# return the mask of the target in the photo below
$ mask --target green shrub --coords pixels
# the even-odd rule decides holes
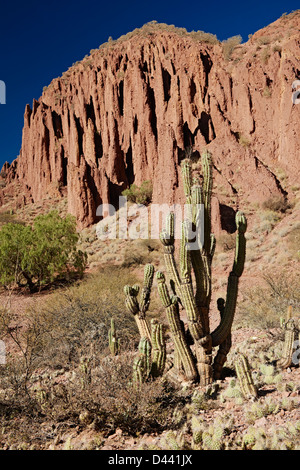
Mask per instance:
[[[57,211],[52,211],[46,215],[37,216],[34,220],[32,227],[19,224],[9,223],[3,226],[0,232],[0,283],[5,286],[16,284],[19,286],[25,285],[29,287],[31,291],[36,287],[50,282],[59,277],[69,278],[72,273],[74,273],[82,275],[86,264],[86,255],[81,251],[77,250],[76,245],[79,237],[76,231],[76,219],[69,215],[65,218],[60,217]]]
[[[129,202],[146,205],[150,204],[150,203],[152,199],[152,191],[153,191],[151,182],[147,180],[147,181],[142,182],[141,186],[139,188],[137,185],[133,184],[127,189],[122,192],[122,195],[126,197]]]

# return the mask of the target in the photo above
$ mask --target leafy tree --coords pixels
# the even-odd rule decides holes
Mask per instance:
[[[86,254],[76,248],[79,236],[76,231],[76,222],[74,217],[68,215],[64,218],[60,217],[57,211],[52,211],[46,215],[41,215],[35,218],[32,227],[19,224],[7,223],[0,232],[0,283],[6,286],[13,284],[22,285],[28,285],[31,291],[38,286],[54,281],[57,277],[69,277],[73,273],[82,275],[86,264]]]

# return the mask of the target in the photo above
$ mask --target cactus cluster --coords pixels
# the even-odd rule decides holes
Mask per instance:
[[[237,301],[239,279],[243,272],[245,259],[246,243],[245,235],[247,224],[244,214],[238,210],[236,214],[236,246],[234,262],[228,280],[226,299],[218,298],[217,307],[220,313],[220,323],[214,331],[210,331],[209,320],[212,285],[211,267],[216,243],[215,237],[211,233],[211,201],[213,180],[212,175],[213,164],[210,153],[206,150],[202,156],[203,183],[192,178],[191,159],[186,158],[181,165],[183,184],[187,207],[187,216],[182,223],[179,262],[175,261],[175,215],[172,211],[167,217],[165,229],[159,235],[164,248],[164,259],[168,278],[161,272],[157,272],[156,277],[159,295],[165,310],[174,346],[174,355],[171,373],[181,379],[206,385],[221,377],[221,372],[231,346],[231,329]],[[137,298],[139,290],[137,286],[125,286],[126,306],[136,319],[141,338],[147,337],[154,351],[156,348],[145,316],[149,306],[154,270],[152,265],[147,265],[145,269],[144,284],[139,302]],[[144,366],[143,353],[139,365],[135,364],[135,368]],[[182,321],[181,311],[185,311],[186,323]],[[213,347],[219,348],[213,361]]]
[[[124,290],[126,298],[125,303],[128,311],[134,316],[140,335],[139,349],[139,354],[135,359],[133,365],[133,378],[134,382],[139,384],[145,382],[151,377],[155,378],[162,375],[164,371],[166,362],[166,345],[163,332],[163,325],[154,319],[151,320],[150,325],[146,317],[150,302],[150,298],[153,281],[154,271],[153,265],[147,264],[144,269],[144,279],[143,286],[138,300],[139,286],[125,286]]]
[[[202,155],[203,182],[193,180],[191,163],[190,159],[185,159],[182,163],[182,172],[184,192],[186,197],[186,202],[189,206],[189,215],[183,222],[180,249],[180,257],[178,265],[175,260],[174,213],[169,214],[166,221],[166,227],[160,237],[164,247],[164,258],[170,284],[173,290],[173,295],[169,294],[164,275],[157,272],[157,278],[160,296],[166,309],[177,357],[173,364],[182,372],[188,380],[200,382],[201,385],[208,385],[215,379],[219,379],[231,345],[231,328],[235,311],[238,292],[238,283],[244,267],[246,246],[245,233],[247,226],[246,218],[241,212],[237,212],[236,217],[237,232],[235,257],[232,269],[228,279],[226,302],[223,298],[218,300],[218,307],[221,317],[219,326],[211,333],[209,326],[209,317],[211,298],[211,286],[212,282],[211,269],[215,246],[215,238],[211,233],[211,217],[212,171],[213,166],[210,153],[206,151]],[[179,305],[185,311],[187,322],[186,329],[181,323],[179,313]],[[196,234],[192,248],[189,237],[191,233]],[[219,347],[213,362],[212,357],[213,347]],[[202,217],[204,227],[199,226]]]
[[[278,426],[280,427],[273,426],[267,430],[262,427],[257,427],[255,426],[249,427],[243,437],[242,444],[242,448],[246,450],[300,450],[294,443],[295,437],[299,436],[300,430],[300,421],[293,424],[288,422],[286,427]]]
[[[139,353],[135,359],[133,365],[133,380],[136,384],[140,384],[146,381],[151,377],[154,378],[162,375],[165,369],[166,355],[166,346],[163,334],[163,329],[162,324],[158,323],[155,319],[151,319],[151,338],[143,337],[140,340],[138,349]]]
[[[191,446],[193,450],[221,450],[227,447],[226,437],[230,432],[233,425],[233,421],[232,421],[225,416],[224,419],[219,417],[211,424],[206,423],[198,416],[193,415],[191,419],[192,442]]]

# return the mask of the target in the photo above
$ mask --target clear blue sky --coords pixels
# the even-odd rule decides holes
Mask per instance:
[[[104,2],[91,0],[48,2],[36,0],[0,2],[0,16],[1,20],[0,31],[0,79],[6,83],[6,105],[0,104],[0,168],[5,161],[11,162],[18,154],[20,149],[25,105],[40,97],[44,86],[48,85],[52,79],[62,74],[73,63],[83,58],[92,49],[96,48],[112,36],[114,40],[151,20],[155,20],[191,30],[201,30],[215,34],[220,41],[241,33],[244,42],[248,39],[248,35],[276,20],[285,12],[289,13],[299,7],[298,1],[236,1],[230,2],[222,1],[180,0],[124,1],[117,0]]]

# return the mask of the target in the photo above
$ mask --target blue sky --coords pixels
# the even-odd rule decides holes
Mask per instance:
[[[220,41],[239,33],[246,42],[248,35],[276,20],[285,12],[289,13],[299,7],[298,1],[276,1],[268,2],[258,1],[244,2],[240,0],[231,2],[215,1],[153,0],[149,2],[135,1],[126,2],[118,0],[102,2],[93,0],[49,2],[38,0],[16,1],[0,2],[0,79],[6,83],[6,105],[0,104],[0,169],[5,161],[11,162],[18,154],[21,146],[24,108],[28,102],[31,107],[33,98],[38,99],[41,95],[43,87],[48,85],[52,79],[62,74],[73,63],[83,58],[92,49],[96,48],[111,36],[115,39],[151,20],[155,20],[191,30],[201,30],[215,34]]]

